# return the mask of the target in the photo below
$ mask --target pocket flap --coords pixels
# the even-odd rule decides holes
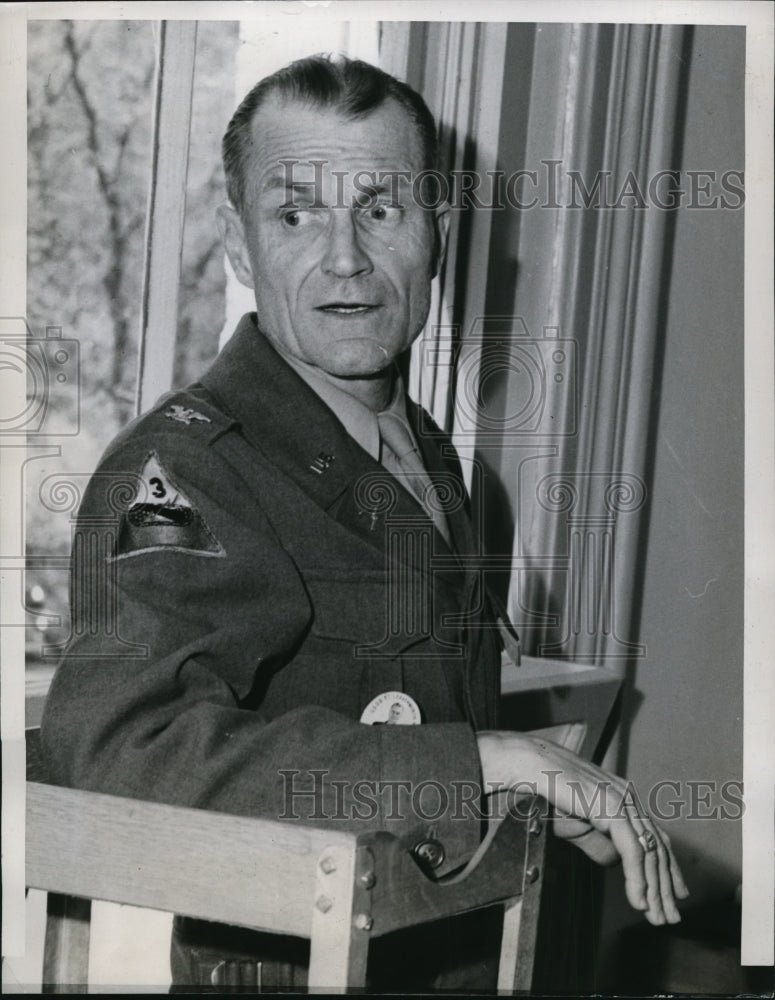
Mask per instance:
[[[305,572],[304,579],[313,609],[312,632],[320,638],[343,641],[362,646],[373,646],[379,655],[396,655],[420,642],[428,641],[432,634],[432,603],[428,582],[418,574],[410,574],[395,580],[389,580],[383,572],[320,572]]]

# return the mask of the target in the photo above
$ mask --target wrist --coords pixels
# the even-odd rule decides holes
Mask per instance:
[[[483,731],[477,734],[477,740],[484,791],[487,795],[500,790],[523,786],[525,791],[530,790],[526,786],[530,785],[538,794],[545,795],[540,752],[537,741],[529,735],[515,732],[497,731]]]

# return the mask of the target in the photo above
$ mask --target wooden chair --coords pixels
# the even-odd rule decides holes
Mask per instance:
[[[437,882],[427,877],[393,835],[381,833],[364,835],[177,807],[57,787],[36,781],[36,742],[28,737],[26,885],[49,893],[43,976],[44,992],[82,992],[87,984],[91,900],[106,900],[310,939],[309,990],[364,987],[369,941],[386,933],[498,903],[505,906],[498,989],[523,992],[530,990],[544,862],[545,830],[539,799],[493,826],[470,862],[460,874]]]

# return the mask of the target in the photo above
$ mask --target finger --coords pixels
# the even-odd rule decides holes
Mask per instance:
[[[680,919],[672,894],[672,883],[669,877],[666,852],[659,832],[655,829],[651,818],[643,807],[634,788],[629,788],[624,801],[624,809],[641,850],[644,875],[646,883],[646,897],[648,905],[646,916],[650,923],[658,926],[668,922],[674,923]]]
[[[555,812],[553,821],[554,831],[556,836],[569,842],[580,849],[598,864],[609,866],[619,863],[619,855],[608,836],[592,827],[589,821],[563,815]]]
[[[681,900],[686,899],[690,894],[689,889],[683,877],[682,873],[672,849],[670,838],[667,834],[661,831],[668,857],[668,861],[672,883],[674,888],[675,894]]]
[[[665,836],[657,826],[648,821],[644,824],[652,833],[656,841],[656,850],[648,853],[656,853],[658,865],[660,893],[663,912],[668,923],[674,924],[680,922],[681,918],[676,903],[670,865],[670,859],[666,845]]]
[[[555,811],[553,819],[553,827],[555,835],[566,840],[573,840],[589,832],[591,828],[591,824],[587,820],[579,819],[575,817],[562,815]]]
[[[653,867],[649,856],[655,856],[657,865],[656,870],[658,881],[661,910],[667,922],[672,924],[680,922],[681,918],[676,902],[676,895],[685,899],[684,893],[688,892],[679,868],[671,849],[669,836],[646,814],[642,813],[635,818],[634,828],[652,839],[653,849],[644,852],[644,869],[649,880]],[[654,916],[658,917],[659,906],[654,909]]]
[[[666,916],[663,908],[658,849],[646,851],[641,849],[642,861],[647,886],[646,895],[648,906],[646,916],[650,923],[658,926],[666,923]]]
[[[611,821],[609,829],[612,842],[621,858],[622,862],[626,896],[631,906],[638,911],[644,911],[648,909],[649,905],[647,898],[647,886],[644,868],[642,848],[629,821],[623,818],[618,818]]]
[[[633,826],[644,853],[643,863],[647,884],[647,898],[649,903],[648,918],[654,924],[675,923],[680,922],[680,915],[676,907],[668,856],[662,832],[647,814],[642,814],[635,819]]]
[[[570,843],[577,847],[598,864],[606,866],[611,866],[619,862],[619,855],[612,841],[604,834],[594,828],[590,828],[585,832],[568,839]]]

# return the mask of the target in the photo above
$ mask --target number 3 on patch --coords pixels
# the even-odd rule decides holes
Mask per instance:
[[[163,467],[156,452],[151,452],[146,459],[140,474],[141,482],[131,505],[121,521],[115,559],[121,559],[147,552],[167,550],[199,555],[222,557],[225,551],[212,532],[199,511],[184,492],[179,489]]]

